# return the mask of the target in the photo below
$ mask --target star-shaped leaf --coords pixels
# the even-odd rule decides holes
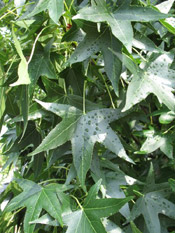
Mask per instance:
[[[66,141],[71,140],[72,144],[73,161],[79,178],[83,187],[87,171],[89,170],[91,163],[93,151],[94,146],[96,142],[102,143],[103,145],[111,151],[127,161],[133,162],[127,155],[123,146],[121,143],[119,138],[108,124],[126,115],[126,113],[121,113],[120,109],[107,109],[93,110],[85,114],[80,110],[72,106],[53,103],[46,103],[36,100],[41,105],[46,109],[62,117],[63,119],[46,137],[43,141],[38,148],[29,155],[34,155],[42,151],[50,150],[59,146],[66,142]]]
[[[82,115],[77,125],[76,129],[72,138],[72,148],[74,159],[74,164],[80,179],[81,184],[84,184],[84,179],[85,181],[86,174],[90,167],[92,158],[93,148],[96,142],[102,143],[103,145],[111,151],[116,154],[120,157],[132,163],[132,160],[127,156],[122,144],[121,143],[119,138],[111,128],[109,125],[109,123],[122,117],[120,110],[106,109],[102,109],[100,110],[89,111],[86,115]]]
[[[117,53],[121,54],[122,45],[112,34],[107,28],[103,28],[100,33],[96,30],[96,25],[92,24],[89,23],[87,27],[87,25],[83,28],[86,33],[86,35],[82,42],[79,44],[74,53],[73,53],[68,61],[71,64],[83,61],[95,53],[99,52],[97,51],[102,51],[105,66],[104,66],[106,73],[108,77],[112,83],[115,93],[118,95],[118,82],[120,77],[122,66],[122,64],[118,57],[113,53],[112,54],[111,50],[116,52]]]
[[[31,225],[28,223],[38,218],[43,208],[45,210],[62,225],[63,225],[61,214],[62,214],[62,206],[60,205],[64,205],[64,201],[67,200],[65,197],[64,191],[67,190],[67,187],[62,185],[56,184],[50,184],[43,187],[29,180],[21,179],[17,179],[17,182],[19,185],[23,190],[23,192],[18,195],[11,200],[5,209],[5,211],[12,211],[17,209],[21,207],[27,207],[24,219],[24,232],[27,233],[32,233],[34,232],[35,224]]]
[[[49,78],[50,79],[55,79],[56,77],[56,73],[53,64],[51,63],[50,56],[50,49],[52,45],[53,41],[53,39],[51,39],[47,44],[44,49],[40,48],[40,49],[36,51],[30,63],[29,64],[29,75],[31,82],[30,86],[29,84],[30,93],[32,93],[40,76],[45,76]]]
[[[142,214],[146,223],[147,229],[148,229],[150,233],[161,233],[160,228],[161,230],[160,223],[158,216],[159,214],[163,214],[171,218],[175,219],[175,206],[174,204],[163,197],[156,192],[151,192],[144,195],[144,196],[139,198],[136,202],[131,212],[131,220],[133,220],[137,218],[138,216]]]
[[[131,61],[130,61],[124,64],[131,64],[132,68],[130,66],[126,65],[130,70],[133,74],[133,77],[130,83],[127,91],[126,102],[125,106],[123,110],[123,111],[127,110],[136,104],[143,100],[151,93],[155,94],[158,98],[160,102],[165,104],[170,110],[174,111],[175,109],[175,97],[173,93],[175,86],[175,71],[169,68],[169,66],[172,62],[172,58],[168,55],[166,54],[162,54],[164,55],[161,55],[151,63],[148,67],[143,70],[139,70],[135,69]]]
[[[161,225],[159,219],[159,214],[162,214],[174,219],[175,219],[175,204],[174,204],[165,198],[170,192],[170,188],[168,184],[169,183],[161,183],[157,184],[156,185],[154,176],[153,165],[151,164],[150,168],[144,188],[144,194],[137,200],[132,209],[131,214],[130,220],[132,221],[138,217],[138,216],[143,215],[148,231],[148,232],[153,233],[161,233]]]
[[[49,15],[52,20],[57,24],[60,17],[63,14],[64,10],[64,1],[62,0],[37,0],[34,6],[30,6],[32,7],[24,14],[26,15],[20,18],[27,18],[32,17],[41,12],[47,10],[49,11]]]
[[[114,214],[125,204],[130,200],[131,200],[131,196],[123,199],[112,198],[106,199],[96,199],[96,196],[98,192],[101,181],[99,181],[93,186],[92,186],[85,201],[83,206],[78,210],[64,217],[64,221],[68,226],[66,233],[97,233],[106,233],[106,231],[100,219],[104,217],[107,217]]]
[[[117,38],[130,50],[131,50],[133,35],[133,30],[131,25],[131,21],[149,21],[162,19],[167,17],[167,15],[154,10],[150,7],[130,6],[130,1],[124,1],[123,5],[114,12],[111,11],[111,10],[106,3],[105,0],[95,0],[93,1],[92,2],[92,6],[89,7],[85,7],[80,10],[77,15],[74,16],[73,19],[83,19],[88,21],[97,22],[106,22],[110,25],[113,35]]]

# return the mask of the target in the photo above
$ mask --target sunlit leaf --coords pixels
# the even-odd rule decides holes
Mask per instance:
[[[173,93],[175,86],[175,82],[174,78],[175,74],[175,71],[169,68],[169,66],[172,62],[172,58],[166,54],[164,54],[159,56],[156,60],[149,64],[148,67],[143,70],[136,71],[133,76],[128,88],[127,92],[126,101],[125,107],[124,107],[123,111],[127,110],[130,108],[134,105],[145,99],[148,95],[152,93],[157,96],[157,97],[160,102],[165,104],[170,110],[174,111],[175,109],[175,98]]]
[[[149,21],[156,20],[168,17],[168,16],[152,9],[153,8],[145,7],[131,6],[129,5],[130,1],[126,2],[118,9],[114,12],[111,12],[110,8],[109,8],[104,0],[96,0],[98,1],[92,1],[93,3],[94,4],[90,7],[85,7],[79,11],[77,15],[72,18],[75,19],[83,19],[88,21],[97,22],[106,22],[110,25],[113,35],[117,38],[130,50],[131,48],[132,41],[133,37],[133,33],[130,21]]]
[[[18,67],[18,79],[15,83],[11,84],[11,86],[24,85],[30,84],[31,81],[30,80],[28,72],[28,64],[25,57],[24,57],[21,47],[20,43],[17,38],[13,29],[12,33],[15,46],[15,47],[17,51],[17,52],[21,59],[21,61]]]

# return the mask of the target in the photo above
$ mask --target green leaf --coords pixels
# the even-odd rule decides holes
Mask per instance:
[[[70,87],[73,89],[73,93],[76,95],[83,96],[83,90],[84,80],[85,78],[83,72],[82,73],[83,69],[81,62],[76,64],[72,65],[72,67],[66,69],[58,75],[60,76],[60,77],[65,79],[66,84],[67,88],[71,88]]]
[[[13,6],[14,3],[12,2],[8,2],[5,4],[1,2],[0,14],[2,15],[6,13],[9,8]]]
[[[62,88],[57,84],[58,83],[54,81],[56,80],[51,80],[45,77],[42,77],[42,81],[45,87],[46,93],[47,93],[47,97],[51,97],[56,96],[57,98],[61,97],[60,98],[64,96],[64,92]]]
[[[175,109],[175,98],[173,93],[172,92],[174,91],[175,83],[174,77],[175,75],[175,71],[169,68],[169,64],[170,65],[172,61],[171,57],[166,54],[162,54],[164,55],[161,55],[150,64],[149,64],[148,68],[143,69],[145,70],[141,70],[137,73],[134,73],[134,75],[130,83],[127,91],[126,102],[125,106],[123,110],[124,111],[128,110],[129,108],[143,100],[151,93],[155,94],[161,103],[164,103],[170,110],[174,111]]]
[[[104,218],[102,221],[103,224],[105,228],[108,233],[116,233],[114,232],[119,233],[124,233],[124,231],[112,221],[108,220],[110,219]]]
[[[146,177],[146,182],[144,186],[143,192],[145,193],[149,193],[154,192],[156,196],[156,192],[160,197],[160,195],[167,196],[169,195],[170,188],[168,183],[167,182],[161,183],[155,183],[155,179],[154,170],[152,162],[151,161],[150,167],[147,178]],[[142,193],[141,196],[144,196]]]
[[[160,20],[160,21],[164,27],[166,27],[168,30],[169,31],[174,34],[175,34],[175,19],[174,17],[170,17],[164,20]],[[156,4],[156,8],[157,8],[163,13],[168,13],[172,7],[174,2],[174,0],[169,0],[164,2],[163,2],[157,5]]]
[[[70,140],[71,140],[73,134],[79,119],[81,115],[81,111],[72,106],[52,103],[45,103],[37,100],[38,103],[42,106],[49,111],[53,112],[59,116],[63,118],[63,120],[53,129],[52,130],[37,148],[31,153],[30,154],[31,156],[41,152],[44,151],[48,150],[53,149],[61,145]]]
[[[64,201],[65,195],[63,192],[67,189],[66,186],[61,185],[57,184],[50,184],[43,187],[29,180],[21,179],[17,179],[17,182],[19,185],[23,190],[23,192],[18,195],[11,200],[5,209],[6,212],[12,211],[17,209],[21,207],[27,207],[24,219],[24,232],[28,233],[32,233],[34,232],[35,224],[30,225],[29,222],[33,221],[38,218],[43,208],[45,210],[62,225],[63,225],[61,214],[62,214],[62,207],[60,203],[65,204],[61,202]]]
[[[66,96],[65,99],[65,103],[66,103],[75,107],[79,109],[83,110],[83,97],[76,95],[74,95],[70,94]],[[86,99],[85,102],[86,110],[89,111],[102,108],[105,107],[101,104],[98,104],[93,102]]]
[[[113,35],[118,39],[130,50],[131,50],[132,41],[133,37],[133,33],[131,23],[128,21],[124,21],[116,20],[115,16],[113,14],[108,8],[104,0],[102,1],[96,1],[96,5],[94,2],[94,5],[90,7],[85,7],[80,10],[77,15],[72,18],[75,19],[82,19],[93,22],[106,22],[110,25]]]
[[[175,113],[171,111],[163,113],[162,113],[159,118],[159,122],[162,124],[170,124],[175,118]]]
[[[175,18],[171,17],[165,20],[160,20],[160,21],[165,28],[170,32],[174,34],[175,34]]]
[[[30,222],[30,224],[41,224],[53,226],[59,226],[59,225],[58,221],[54,220],[51,216],[50,218],[50,215],[46,214],[44,215],[39,218],[35,220]]]
[[[52,20],[56,23],[58,23],[59,18],[60,18],[64,11],[64,1],[62,0],[50,0],[48,4],[48,8],[49,14]]]
[[[122,117],[120,110],[106,109],[101,109],[88,112],[86,115],[82,115],[77,125],[77,127],[71,141],[72,141],[72,148],[74,159],[74,164],[78,174],[81,184],[84,185],[84,181],[86,176],[86,174],[90,167],[92,158],[93,148],[96,142],[102,143],[104,146],[117,155],[127,161],[132,162],[132,160],[127,156],[124,148],[120,141],[119,137],[114,132],[109,125],[109,123]]]
[[[17,9],[17,14],[19,15],[21,12],[22,8],[25,4],[26,0],[16,0],[18,1],[14,1],[14,4]]]
[[[142,34],[136,33],[134,36],[133,42],[133,46],[140,49],[145,51],[156,52],[160,50],[154,43],[152,40]]]
[[[60,146],[56,149],[54,150],[49,159],[48,164],[46,169],[49,169],[53,164],[57,162],[57,160],[63,157],[70,151],[71,151],[71,144],[68,142],[64,144],[65,145]],[[71,171],[71,167],[69,171],[70,173]],[[68,184],[66,183],[65,183],[66,185]],[[69,174],[68,175],[69,177]],[[75,176],[76,178],[76,175]]]
[[[161,12],[155,10],[150,7],[144,7],[136,6],[132,5],[132,6],[127,3],[124,3],[119,9],[114,12],[114,18],[115,16],[116,20],[131,21],[141,21],[146,22],[153,21],[166,18],[170,16],[169,15],[161,13]]]
[[[84,202],[84,206],[88,205],[89,202],[96,199],[98,193],[101,185],[102,179],[101,179],[97,181],[96,184],[93,185],[90,189],[88,193],[88,195],[85,200]]]
[[[73,117],[68,117],[66,118],[52,130],[42,142],[38,148],[33,152],[29,155],[33,155],[50,149],[53,149],[63,144],[67,141],[71,139],[72,136],[75,129],[76,125],[78,121],[76,115]]]
[[[157,5],[156,4],[156,8],[161,12],[164,13],[168,13],[170,10],[174,2],[174,0],[168,0],[166,1],[165,1]]]
[[[153,134],[155,135],[149,135],[149,136],[143,144],[141,148],[140,147],[140,151],[145,151],[145,153],[151,153],[159,148],[168,158],[173,159],[173,147],[172,140],[169,136],[165,135],[159,135]]]
[[[100,219],[100,218],[107,217],[116,213],[123,205],[129,201],[133,197],[128,197],[124,199],[108,198],[110,199],[96,199],[96,191],[95,193],[94,191],[98,187],[99,183],[95,185],[97,187],[92,186],[87,197],[88,201],[85,200],[85,204],[81,207],[81,209],[74,212],[68,215],[63,218],[64,221],[68,227],[66,233],[80,233],[78,232],[85,233],[106,233],[106,231]],[[88,197],[90,193],[92,199]],[[94,192],[94,196],[93,195]]]
[[[37,102],[43,106],[46,109],[64,118],[63,119],[62,122],[57,125],[46,137],[37,149],[33,151],[30,155],[34,155],[42,151],[53,149],[61,145],[67,141],[71,139],[72,145],[73,161],[79,178],[82,185],[84,188],[84,185],[86,174],[90,167],[92,158],[93,150],[95,143],[97,142],[101,143],[107,148],[120,157],[124,159],[129,162],[133,163],[133,161],[128,157],[122,144],[119,138],[111,128],[109,125],[110,122],[117,120],[126,115],[118,109],[106,109],[94,110],[89,112],[84,115],[81,111],[75,108],[68,105],[64,105],[53,103],[45,103],[37,100]]]
[[[21,96],[21,110],[24,122],[24,127],[22,137],[23,137],[27,128],[28,120],[29,104],[29,92],[28,94],[29,87],[26,85],[22,85]]]
[[[38,0],[35,4],[35,6],[32,6],[33,10],[25,16],[25,18],[29,18],[32,17],[37,14],[43,11],[47,10],[49,11],[49,15],[52,20],[57,24],[59,19],[63,13],[64,11],[64,1],[62,0]]]
[[[50,40],[47,44],[44,49],[39,49],[41,50],[36,51],[30,63],[29,64],[29,74],[31,81],[31,83],[29,87],[29,92],[32,93],[33,93],[34,90],[39,77],[41,76],[45,76],[49,78],[50,79],[56,79],[56,74],[55,69],[53,65],[50,60],[50,48],[53,42],[53,40]]]
[[[0,64],[0,120],[1,120],[4,114],[4,113],[6,106],[5,107],[6,98],[5,91],[5,87],[1,87],[4,83],[4,74],[3,69],[1,63]],[[1,132],[1,127],[0,130]]]
[[[175,191],[175,180],[171,178],[168,180],[168,181],[171,188],[174,193]]]
[[[144,196],[139,198],[136,202],[132,209],[131,214],[131,220],[133,220],[137,218],[138,216],[142,214],[144,218],[148,231],[148,232],[153,233],[161,233],[161,228],[159,219],[158,215],[161,214],[165,215],[171,218],[175,219],[175,205],[171,202],[164,198],[156,192],[151,192],[144,195]]]
[[[28,120],[35,120],[43,117],[47,115],[46,111],[43,110],[43,108],[42,110],[40,106],[39,108],[37,103],[35,103],[33,104],[29,107]],[[12,119],[12,122],[18,122],[23,121],[23,119],[21,115],[19,115]]]
[[[133,185],[137,180],[124,174],[119,174],[112,172],[106,172],[105,174],[106,186],[106,197],[111,198],[125,198],[125,194],[123,190],[121,188],[122,185]],[[130,215],[130,212],[128,204],[126,204],[120,209],[120,213],[127,219],[129,219]]]
[[[8,158],[6,162],[3,166],[1,171],[4,171],[9,165],[13,164],[13,166],[15,166],[18,160],[19,154],[20,153],[14,152],[8,154]]]
[[[85,7],[79,11],[77,15],[72,18],[75,19],[83,19],[88,21],[97,22],[106,22],[110,25],[113,35],[117,38],[130,50],[131,50],[132,41],[133,37],[133,32],[132,27],[130,22],[133,21],[144,21],[148,22],[149,21],[163,19],[170,16],[161,13],[148,7],[130,6],[128,1],[124,2],[124,4],[118,9],[114,12],[111,12],[110,8],[109,8],[104,0],[101,1],[92,1],[93,3],[94,4],[90,7]]]
[[[112,84],[115,92],[118,96],[118,85],[122,67],[122,64],[118,57],[113,53],[112,54],[111,50],[118,54],[121,54],[121,51],[122,47],[120,42],[112,35],[110,31],[105,28],[100,32],[97,31],[96,26],[95,28],[93,23],[92,25],[86,26],[85,29],[86,35],[82,42],[79,44],[74,53],[73,53],[68,61],[68,63],[72,64],[86,60],[89,57],[95,53],[99,51],[101,51],[103,55],[104,59],[104,66],[106,73]]]
[[[132,74],[137,76],[137,75],[139,72],[140,71],[135,61],[135,60],[130,57],[126,55],[123,55],[122,61],[123,63]]]
[[[142,233],[136,226],[134,223],[134,222],[133,223],[131,220],[130,225],[131,223],[132,233]]]
[[[12,34],[15,46],[16,49],[21,59],[21,61],[18,67],[18,80],[14,83],[9,86],[12,86],[25,85],[30,84],[31,81],[30,80],[28,72],[28,64],[24,56],[19,42],[15,34],[14,30],[12,30]]]

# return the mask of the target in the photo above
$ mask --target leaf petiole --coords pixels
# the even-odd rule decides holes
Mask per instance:
[[[76,200],[77,203],[81,210],[82,209],[83,211],[83,208],[79,201],[75,196],[71,195],[69,196]]]

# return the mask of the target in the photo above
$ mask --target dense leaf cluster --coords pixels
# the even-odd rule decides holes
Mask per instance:
[[[125,233],[166,233],[175,231],[175,161],[174,157],[175,137],[174,123],[175,115],[175,38],[175,1],[131,0],[29,0],[12,1],[3,0],[0,4],[0,147],[1,182],[0,191],[0,232],[12,233],[10,232],[39,233],[45,232],[76,233]]]

